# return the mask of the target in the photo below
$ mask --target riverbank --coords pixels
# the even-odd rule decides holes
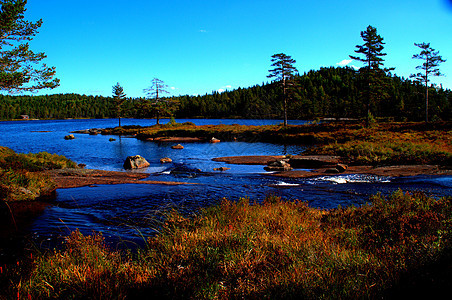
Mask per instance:
[[[223,200],[221,204],[204,209],[195,217],[185,217],[174,211],[168,212],[157,236],[148,238],[145,247],[133,254],[107,248],[101,235],[84,236],[78,230],[68,236],[62,248],[44,253],[30,252],[28,258],[4,269],[0,275],[0,285],[5,287],[0,294],[6,297],[39,299],[72,298],[123,298],[138,299],[145,297],[180,299],[229,299],[233,298],[272,299],[300,298],[307,299],[367,298],[416,297],[438,297],[448,290],[452,274],[446,270],[451,266],[451,198],[434,199],[419,193],[410,194],[399,191],[387,198],[377,195],[370,199],[370,203],[361,207],[340,208],[326,211],[308,207],[307,203],[283,201],[277,197],[268,197],[262,205],[253,205],[251,199],[242,199],[238,202]]]

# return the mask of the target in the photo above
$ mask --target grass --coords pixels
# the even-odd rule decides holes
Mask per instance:
[[[393,288],[408,274],[415,275],[425,267],[447,256],[451,249],[452,198],[433,199],[422,194],[410,194],[399,191],[386,198],[380,194],[372,197],[370,203],[359,207],[340,208],[327,211],[311,208],[304,202],[286,202],[277,197],[268,197],[262,205],[251,204],[248,198],[235,203],[225,199],[218,205],[204,209],[197,217],[187,218],[172,210],[157,236],[149,238],[145,247],[136,253],[108,250],[101,235],[85,236],[76,231],[68,237],[63,249],[38,255],[22,270],[18,267],[6,274],[13,283],[6,295],[27,299],[69,299],[92,298],[116,299],[148,297],[195,299],[232,299],[236,298],[267,299],[305,298],[309,299],[364,298],[380,297]]]
[[[48,193],[54,189],[55,185],[49,177],[39,172],[51,169],[72,168],[77,167],[76,163],[73,162],[63,156],[43,152],[35,154],[18,154],[8,148],[0,146],[0,200],[12,201],[29,200],[33,200],[40,196]]]
[[[445,166],[452,166],[452,122],[428,123],[393,123],[378,123],[368,129],[360,123],[327,123],[300,125],[290,125],[285,127],[281,125],[250,126],[236,125],[209,125],[197,126],[192,123],[156,125],[148,127],[140,127],[134,126],[102,130],[102,134],[134,134],[140,139],[144,140],[157,137],[196,137],[208,140],[213,137],[226,141],[269,142],[276,143],[316,145],[306,152],[306,154],[321,154],[342,156],[352,164],[370,164],[374,165],[397,164],[437,164]]]

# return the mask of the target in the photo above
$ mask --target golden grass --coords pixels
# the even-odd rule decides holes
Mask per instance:
[[[303,202],[285,202],[276,197],[268,197],[263,205],[250,204],[248,198],[235,203],[224,199],[219,205],[205,209],[197,217],[187,218],[174,211],[168,215],[160,234],[147,240],[146,247],[135,253],[123,253],[107,250],[100,235],[84,236],[77,232],[72,233],[63,249],[39,257],[35,260],[30,274],[22,274],[21,282],[11,291],[34,298],[132,298],[147,297],[197,299],[224,299],[239,298],[264,299],[299,298],[316,299],[377,297],[396,284],[402,274],[418,269],[436,260],[450,250],[452,197],[437,200],[421,195],[405,194],[399,191],[387,199],[379,195],[373,197],[372,203],[361,207],[340,208],[328,211],[310,208]]]

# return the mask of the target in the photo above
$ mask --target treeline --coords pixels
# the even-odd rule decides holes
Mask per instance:
[[[362,94],[363,87],[360,87],[359,72],[351,68],[329,67],[295,76],[296,85],[288,105],[288,115],[290,119],[343,118],[365,117],[366,109]],[[282,118],[283,105],[278,85],[274,83],[264,83],[248,88],[241,88],[221,93],[216,92],[200,96],[184,96],[172,97],[173,102],[179,103],[174,113],[175,118],[191,118],[195,117],[214,118]],[[77,95],[79,94],[57,94],[42,96],[8,96],[0,95],[0,120],[18,119],[22,115],[27,115],[31,118],[41,119],[46,118],[58,119],[69,118],[116,118],[116,112],[112,97]],[[413,121],[423,120],[425,116],[425,87],[419,83],[397,76],[391,75],[387,78],[389,83],[388,96],[382,100],[372,104],[372,113],[377,117],[393,118],[400,121],[408,120]],[[429,110],[433,120],[448,120],[452,119],[450,98],[451,90],[431,86],[429,90]],[[124,102],[122,117],[138,117],[143,116],[139,104],[143,98],[134,98]]]

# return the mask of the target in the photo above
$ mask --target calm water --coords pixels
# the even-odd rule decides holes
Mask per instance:
[[[171,149],[172,144],[140,141],[134,138],[116,137],[116,141],[109,142],[111,136],[75,134],[76,139],[67,141],[62,138],[71,131],[93,128],[117,127],[117,120],[102,120],[19,121],[15,122],[0,122],[0,145],[9,147],[23,153],[44,151],[63,155],[90,168],[109,170],[121,170],[125,158],[130,155],[143,155],[152,165],[143,171],[150,174],[150,180],[190,182],[198,184],[175,186],[127,184],[121,185],[103,185],[71,189],[58,190],[56,198],[41,214],[33,219],[27,230],[38,243],[50,243],[78,227],[84,234],[100,230],[111,244],[143,243],[142,235],[146,236],[154,233],[162,210],[175,207],[187,213],[192,213],[203,207],[216,203],[224,197],[234,200],[247,196],[253,201],[261,201],[268,195],[279,195],[286,199],[300,199],[309,202],[311,206],[329,208],[354,204],[358,205],[367,201],[369,196],[379,191],[388,194],[400,188],[407,190],[422,190],[435,196],[451,195],[452,177],[423,176],[396,178],[361,175],[322,177],[311,179],[286,179],[276,178],[265,172],[262,166],[228,165],[210,160],[215,157],[243,155],[264,155],[301,154],[306,147],[294,145],[279,145],[264,143],[223,142],[214,144],[206,143],[185,143],[183,151]],[[190,121],[198,125],[211,124],[236,124],[253,125],[280,124],[281,120],[176,120],[180,122]],[[155,120],[122,119],[122,125],[153,125]],[[222,173],[213,171],[213,167],[227,166],[232,169]],[[173,164],[162,165],[159,161],[163,157],[173,158]],[[290,121],[289,124],[303,124],[303,121]],[[181,172],[172,173],[175,168]]]

